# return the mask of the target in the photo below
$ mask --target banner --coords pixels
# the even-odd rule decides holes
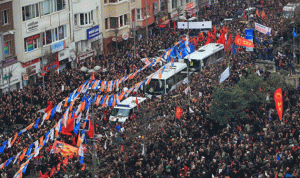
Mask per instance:
[[[267,34],[271,36],[271,28],[265,26],[255,22],[255,30],[256,30],[264,34]]]
[[[253,44],[253,29],[245,29],[245,39],[246,39],[252,42]],[[246,51],[253,51],[253,48],[246,47]]]
[[[280,122],[282,120],[283,110],[283,103],[282,94],[282,90],[283,89],[279,88],[275,91],[274,95],[274,99],[276,108]]]
[[[178,25],[178,29],[189,29],[187,28],[192,29],[211,29],[212,27],[212,21],[205,21],[203,22],[178,22],[177,27]]]
[[[250,41],[246,39],[241,37],[238,35],[235,37],[235,45],[248,47],[252,47],[253,49],[254,45],[251,41]]]
[[[56,140],[54,144],[52,149],[54,150],[54,153],[61,153],[63,157],[70,156],[72,154],[76,153],[76,158],[78,155],[77,156],[78,152],[78,148],[62,142]]]

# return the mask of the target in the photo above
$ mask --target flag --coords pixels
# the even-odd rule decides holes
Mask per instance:
[[[10,158],[9,158],[5,164],[5,168],[6,167],[11,163],[14,158],[14,156]]]
[[[21,153],[20,151],[15,158],[14,162],[12,163],[15,164],[18,158]]]
[[[191,113],[191,114],[195,112],[189,107],[189,113]]]
[[[151,74],[148,78],[146,82],[146,83],[148,86],[150,82],[152,77],[153,77],[154,74]]]
[[[162,78],[162,74],[165,68],[165,66],[159,70],[159,75],[158,73],[159,78]]]
[[[81,169],[81,170],[85,170],[85,163],[82,168]]]
[[[80,164],[83,164],[84,158],[85,157],[80,157]]]
[[[43,111],[46,113],[48,113],[51,109],[52,111],[53,106],[53,102],[51,101],[52,102],[47,102],[48,105],[47,106],[45,110]]]
[[[256,14],[259,18],[260,16],[258,9],[256,9]]]
[[[247,47],[253,48],[254,46],[254,44],[250,41],[246,39],[241,37],[238,35],[235,37],[235,45]]]
[[[278,115],[280,121],[282,120],[283,110],[283,101],[282,94],[282,90],[283,89],[279,88],[275,91],[274,96],[275,104]]]
[[[245,10],[243,13],[243,19],[246,19]]]
[[[174,30],[176,30],[177,29],[175,20],[174,22]]]
[[[65,165],[68,165],[68,158],[66,157],[63,161],[64,166]]]
[[[11,143],[11,146],[13,146],[13,144],[15,141],[18,135],[18,134],[17,132],[14,136],[14,138]]]
[[[138,101],[137,96],[136,99],[136,103],[138,109],[140,107]]]
[[[32,151],[33,144],[31,144],[28,149],[26,155],[27,156],[29,156],[31,153],[31,149]]]
[[[176,109],[176,118],[180,120],[181,114],[183,110],[184,109],[182,109],[177,106]]]
[[[34,129],[37,129],[38,128],[38,124],[40,120],[40,118],[38,118],[34,127]]]
[[[89,137],[92,138],[93,138],[93,123],[91,119],[90,122],[90,126],[89,131],[86,132]]]
[[[295,31],[295,29],[293,29],[293,37],[297,37],[297,35]]]
[[[23,151],[22,155],[20,157],[20,161],[22,161],[25,155],[28,148],[25,148]]]
[[[80,128],[80,119],[79,121],[74,128],[73,132],[77,135],[78,135],[78,132]]]
[[[266,15],[264,11],[264,9],[261,14],[261,19],[263,19]]]
[[[6,146],[7,142],[8,141],[4,141],[2,146],[0,148],[0,153],[3,154],[3,152]]]
[[[55,168],[54,166],[51,170],[50,175],[51,178],[55,172]]]
[[[225,71],[221,74],[220,79],[220,83],[221,83],[227,79],[230,75],[229,66],[228,66]]]

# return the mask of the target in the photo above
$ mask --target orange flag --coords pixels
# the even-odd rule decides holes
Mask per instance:
[[[253,48],[254,46],[254,44],[250,41],[246,39],[241,37],[238,35],[235,37],[235,45],[248,47]]]
[[[110,92],[110,85],[111,81],[109,81],[108,80],[107,84],[106,88],[107,86],[107,91],[105,92]]]
[[[41,146],[43,144],[44,136],[43,136],[41,137],[40,137],[39,141]]]
[[[0,168],[1,169],[3,169],[4,168],[7,161],[7,159],[2,165]]]
[[[51,112],[48,112],[46,118],[45,116],[45,120],[49,120],[50,116],[51,116]]]
[[[93,82],[95,79],[95,72],[93,72],[91,79]]]
[[[266,15],[264,11],[264,9],[261,14],[261,19],[263,19]]]
[[[66,97],[65,100],[64,107],[67,107],[67,103],[68,97]]]
[[[282,120],[283,110],[283,101],[282,94],[282,90],[283,89],[279,88],[275,91],[274,96],[275,104],[278,115],[280,121]]]
[[[116,104],[116,94],[113,95],[113,101],[112,106],[113,108]]]
[[[176,109],[176,118],[180,120],[181,114],[183,110],[184,109],[182,109],[177,106]]]
[[[99,104],[101,95],[98,95],[96,99],[96,104],[98,107]]]
[[[18,135],[18,134],[17,132],[14,136],[14,138],[11,142],[11,146],[13,146],[13,144],[15,141]]]
[[[256,14],[259,18],[260,16],[258,9],[256,9]]]
[[[81,141],[81,137],[80,133],[78,134],[77,147],[80,147]]]
[[[27,128],[27,130],[30,130],[34,124],[33,122],[32,124],[30,124]]]
[[[19,158],[20,158],[20,161],[22,161],[26,153],[28,148],[25,148],[23,151],[23,152]]]
[[[82,168],[81,169],[81,170],[85,170],[85,163]]]
[[[106,95],[103,102],[102,107],[105,107],[107,105],[105,104],[108,96],[109,95]]]

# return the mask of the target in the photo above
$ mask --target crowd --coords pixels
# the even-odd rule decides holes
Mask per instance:
[[[289,56],[288,50],[273,55],[265,50],[273,50],[269,42],[281,37],[279,22],[279,11],[286,2],[276,1],[265,1],[263,6],[258,6],[264,9],[268,17],[261,21],[255,15],[252,21],[259,21],[264,25],[272,28],[272,36],[255,33],[260,41],[255,52],[249,53],[240,48],[238,54],[227,53],[223,61],[206,67],[203,71],[194,74],[190,77],[191,93],[190,107],[184,90],[188,87],[186,83],[181,84],[167,95],[149,97],[135,112],[135,117],[120,125],[109,123],[108,118],[112,107],[95,107],[95,134],[100,137],[96,138],[97,161],[97,177],[245,177],[249,178],[270,177],[300,177],[299,113],[300,101],[298,97],[298,89],[290,89],[284,99],[285,109],[283,122],[279,121],[275,109],[261,106],[258,111],[249,113],[247,123],[241,122],[237,119],[233,120],[225,127],[221,127],[211,119],[209,109],[211,105],[213,93],[213,85],[218,85],[220,73],[225,70],[229,62],[231,66],[230,77],[225,81],[225,85],[234,85],[237,81],[237,77],[246,77],[250,65],[255,66],[254,59],[261,58],[272,60],[274,56],[275,62],[282,58],[281,54]],[[81,66],[89,67],[100,66],[101,70],[95,74],[96,79],[107,80],[113,80],[118,79],[141,68],[145,65],[140,59],[146,57],[153,57],[161,55],[160,49],[166,49],[183,37],[185,32],[165,27],[163,35],[156,31],[150,36],[148,46],[143,38],[138,41],[135,55],[132,47],[124,46],[119,52],[119,57],[113,53],[107,54],[93,60],[78,65],[77,69],[66,69],[58,75],[54,73],[52,85],[50,75],[46,75],[45,82],[46,92],[43,93],[42,78],[38,79],[37,84],[26,87],[19,91],[3,94],[0,106],[2,126],[9,128],[0,140],[2,142],[14,136],[15,132],[36,121],[38,117],[43,117],[43,113],[37,111],[46,107],[50,101],[55,105],[62,101],[91,76],[80,71]],[[63,158],[60,153],[52,154],[51,150],[54,140],[50,140],[48,144],[41,150],[39,156],[32,159],[23,177],[38,177],[45,174],[49,176],[52,168],[57,169],[52,177],[92,177],[92,154],[88,143],[84,161],[85,170],[77,157],[69,158],[67,165],[62,164]],[[54,119],[46,121],[43,125],[22,135],[11,148],[6,148],[0,156],[1,163],[20,152],[51,129],[61,117],[63,113],[56,113]],[[222,17],[231,17],[236,10],[245,9],[246,3],[236,3],[232,2],[222,5],[217,5],[211,10],[207,10],[204,14],[204,18],[215,23]],[[159,64],[144,70],[134,78],[121,84],[119,88],[130,87],[160,68]],[[0,177],[13,177],[20,167],[21,161],[15,164],[11,164],[1,170]],[[238,34],[242,35],[246,26],[235,19],[229,26],[229,32],[234,36]],[[60,134],[57,140],[76,146],[77,135],[64,135]],[[180,119],[175,118],[175,111],[176,105],[184,109]],[[142,91],[137,91],[133,96],[145,96]],[[268,72],[262,72],[261,77],[269,77]],[[79,104],[80,98],[74,105]],[[67,108],[62,106],[63,111]],[[200,46],[206,42],[202,41]]]

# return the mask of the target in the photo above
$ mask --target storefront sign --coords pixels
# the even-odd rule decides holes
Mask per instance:
[[[264,34],[268,34],[271,35],[271,28],[265,26],[258,23],[255,23],[255,30],[256,30]]]
[[[35,59],[22,64],[22,67],[25,68],[28,66],[29,66],[36,63],[40,62],[40,58],[37,58]]]
[[[65,41],[61,41],[61,42],[56,43],[52,45],[51,44],[52,53],[54,53],[65,49],[66,47]]]
[[[194,6],[193,2],[189,2],[191,3],[186,4],[186,10],[189,10],[193,8]]]
[[[91,39],[95,37],[99,36],[100,32],[99,31],[99,25],[98,25],[96,26],[95,26],[89,29],[87,29],[87,40]]]
[[[128,32],[124,32],[126,33],[123,33],[122,37],[125,41],[126,40],[130,37],[129,36]]]
[[[39,26],[39,22],[37,21],[30,21],[32,22],[28,22],[26,25],[26,29],[27,33],[34,32],[32,31],[37,31]]]
[[[89,58],[94,57],[95,53],[96,52],[93,51],[89,52],[85,54],[78,57],[78,61],[85,60]]]
[[[59,61],[57,61],[49,65],[47,65],[44,67],[44,71],[47,72],[52,71],[50,70],[55,70],[59,68]]]
[[[14,64],[17,63],[17,57],[14,57],[4,60],[3,65],[4,69],[6,67]]]

